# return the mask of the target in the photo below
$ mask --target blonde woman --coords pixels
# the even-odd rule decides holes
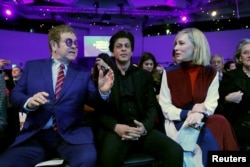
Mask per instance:
[[[219,96],[218,89],[219,85],[218,72],[213,67],[209,65],[210,55],[210,49],[206,38],[202,32],[195,28],[188,28],[182,30],[175,36],[174,47],[176,59],[180,62],[178,65],[168,67],[164,72],[162,79],[159,102],[165,118],[165,129],[167,135],[177,141],[179,129],[185,129],[185,131],[191,131],[196,133],[191,133],[182,137],[183,141],[188,140],[191,142],[195,142],[193,150],[185,150],[184,157],[185,165],[192,166],[207,166],[207,154],[209,150],[237,150],[237,145],[234,137],[232,133],[230,125],[224,117],[220,115],[213,115],[216,107]],[[204,126],[200,126],[203,121]],[[196,136],[199,139],[196,141]],[[191,130],[195,127],[194,131]]]

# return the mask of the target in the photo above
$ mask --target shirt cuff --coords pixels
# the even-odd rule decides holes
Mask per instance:
[[[28,108],[28,102],[29,102],[31,98],[29,98],[26,102],[23,107],[27,112],[29,112],[37,110],[38,107],[32,109]]]
[[[180,116],[181,120],[185,120],[187,117],[189,110],[182,110],[180,114]]]
[[[108,99],[111,92],[111,90],[107,91],[109,92],[104,94],[105,93],[102,93],[99,89],[99,92],[103,100],[107,100]]]

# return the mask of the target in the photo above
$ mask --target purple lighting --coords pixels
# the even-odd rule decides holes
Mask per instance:
[[[10,9],[4,9],[4,11],[3,12],[5,17],[10,17],[14,14],[13,13]]]
[[[185,16],[183,16],[182,19],[183,22],[187,21],[187,17]]]
[[[182,24],[183,23],[187,23],[188,21],[188,17],[186,16],[182,16],[181,19]]]
[[[7,16],[11,16],[12,15],[12,11],[8,9],[7,10],[6,8],[5,13]]]

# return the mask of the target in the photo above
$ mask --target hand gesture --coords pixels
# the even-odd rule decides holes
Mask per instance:
[[[0,70],[1,68],[2,70],[3,66],[8,65],[10,64],[10,60],[8,60],[0,59]]]
[[[109,70],[106,75],[103,74],[103,70],[101,69],[99,69],[98,83],[98,87],[101,93],[106,94],[109,92],[113,85],[114,81],[114,74],[112,69],[110,67]]]
[[[29,99],[27,106],[28,108],[33,109],[38,107],[47,103],[49,103],[49,99],[48,101],[46,97],[47,97],[50,95],[46,92],[39,92],[35,94]]]

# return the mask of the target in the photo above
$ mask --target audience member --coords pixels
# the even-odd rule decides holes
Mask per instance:
[[[13,105],[21,107],[27,114],[27,118],[21,131],[12,145],[0,157],[1,166],[13,166],[32,167],[39,162],[56,155],[66,161],[71,167],[96,167],[96,150],[93,138],[93,134],[90,127],[86,124],[83,113],[83,108],[84,104],[99,105],[105,104],[114,81],[113,71],[109,70],[108,74],[104,77],[101,71],[99,75],[98,86],[98,91],[92,81],[90,72],[78,65],[73,63],[77,55],[78,51],[77,38],[72,27],[65,25],[59,25],[50,29],[49,34],[49,45],[51,53],[51,58],[47,59],[28,61],[25,66],[22,76],[14,88],[11,93],[11,101]]]
[[[232,125],[236,133],[236,136],[239,142],[240,146],[244,147],[246,145],[250,146],[250,135],[249,131],[250,125],[250,102],[249,104],[250,98],[250,61],[249,63],[250,55],[250,39],[242,39],[238,44],[236,50],[234,54],[234,58],[238,68],[234,70],[228,72],[224,74],[222,81],[220,83],[219,91],[220,97],[219,101],[220,111],[222,113],[228,118]]]
[[[165,118],[165,129],[167,135],[181,144],[184,150],[184,160],[186,166],[207,166],[208,150],[237,150],[237,145],[229,123],[223,116],[217,115],[213,115],[215,109],[217,105],[217,99],[219,98],[218,89],[219,85],[218,74],[213,67],[209,66],[210,54],[209,45],[206,38],[202,32],[195,28],[187,28],[182,30],[176,35],[174,45],[175,53],[177,60],[181,62],[180,64],[166,68],[163,74],[159,102]],[[182,135],[186,131],[191,131],[181,138],[177,135]],[[178,140],[182,140],[187,145],[184,145]],[[188,148],[185,147],[193,146],[194,147]],[[204,122],[206,124],[202,126]]]
[[[7,88],[11,91],[15,86],[20,78],[22,73],[22,71],[21,67],[17,66],[14,66],[11,71],[11,79],[7,80],[6,83]]]
[[[157,112],[157,101],[154,94],[153,87],[153,82],[152,75],[148,72],[132,65],[131,59],[134,48],[134,36],[129,32],[123,31],[119,31],[112,36],[110,40],[109,48],[115,59],[115,67],[113,67],[115,79],[106,108],[102,108],[98,105],[96,109],[98,113],[98,119],[100,123],[98,131],[98,138],[97,136],[98,146],[100,167],[121,167],[128,154],[137,151],[142,151],[151,155],[162,161],[162,166],[167,167],[171,166],[180,167],[183,165],[183,150],[178,144],[159,131],[154,129],[154,122]]]
[[[153,79],[153,83],[154,91],[156,96],[157,102],[159,99],[159,95],[161,83],[162,73],[157,71],[157,62],[155,57],[152,53],[148,52],[143,52],[141,56],[138,65],[138,67],[144,69],[148,71],[152,74]],[[159,103],[157,106],[159,107],[156,118],[155,123],[155,128],[156,128],[161,131],[164,131],[163,124],[163,117],[162,112],[160,108]],[[163,73],[163,68],[162,71]]]
[[[0,142],[0,152],[1,152],[5,149],[6,141],[6,136],[7,122],[8,124],[7,117],[7,100],[6,87],[3,75],[3,66],[9,63],[5,60],[4,59],[0,59]]]
[[[158,64],[157,63],[156,68],[157,72],[161,75],[163,74],[164,68],[162,65]]]
[[[12,143],[14,139],[19,132],[22,127],[22,125],[26,117],[26,113],[23,113],[21,109],[15,106],[11,105],[10,104],[8,108],[8,112],[9,118],[8,116],[9,122],[9,126],[10,130],[8,132],[10,136],[11,141]],[[11,92],[13,88],[14,88],[18,81],[21,77],[22,71],[21,67],[17,66],[13,66],[11,70],[11,75],[10,79],[6,80],[6,86],[9,91],[10,92]],[[21,117],[18,116],[20,115]]]
[[[1,87],[2,86],[0,91],[2,91],[1,96],[2,98],[0,104],[1,102],[2,112],[5,112],[1,114],[0,115],[0,123],[2,118],[2,123],[5,125],[1,127],[4,127],[4,132],[0,132],[1,139],[0,148],[0,152],[4,151],[14,140],[16,136],[19,131],[20,126],[19,121],[18,112],[14,112],[12,109],[12,107],[8,99],[9,99],[9,91],[6,87],[6,79],[4,83],[1,83]],[[0,62],[0,71],[2,72],[2,76],[8,74],[3,70],[3,66],[11,64],[10,63],[10,61],[1,59]],[[5,95],[5,99],[4,97]],[[7,123],[7,127],[6,125]]]
[[[5,65],[9,65],[11,61],[2,59],[1,58],[0,63],[1,81],[4,81],[4,83],[1,83],[1,89],[2,93],[0,93],[1,99],[0,110],[2,111],[0,115],[0,120],[1,124],[0,131],[1,140],[0,145],[0,152],[4,151],[14,140],[18,132],[20,127],[19,120],[18,112],[13,111],[12,109],[13,109],[8,99],[9,99],[9,92],[10,92],[6,87],[6,80],[2,80],[4,74],[7,75],[3,69],[4,64]]]
[[[175,55],[175,50],[173,50],[172,53],[172,57],[173,63],[169,64],[169,66],[171,66],[176,65],[180,63],[180,60],[178,59],[176,53]]]
[[[148,52],[143,52],[141,56],[138,64],[138,67],[147,70],[145,71],[149,71],[152,74],[154,87],[154,91],[157,99],[158,101],[160,88],[161,80],[161,73],[158,72],[156,68],[157,66],[157,62],[155,57],[152,53]]]
[[[98,81],[99,71],[101,70],[104,74],[104,75],[108,72],[111,67],[113,67],[113,62],[110,56],[106,53],[100,53],[97,57],[92,68],[92,78],[96,87],[98,86]],[[91,107],[85,104],[84,109],[86,112],[88,109],[88,115],[90,119],[93,131],[94,131],[96,137],[96,131],[98,124],[96,121],[96,117],[95,106]],[[92,112],[89,112],[90,111]]]
[[[237,68],[235,62],[233,61],[227,61],[224,65],[224,71],[227,72],[233,70],[235,70]]]
[[[210,64],[218,71],[219,75],[219,79],[221,82],[222,76],[223,78],[224,66],[224,59],[221,55],[215,54],[212,56],[211,55]]]
[[[98,83],[99,70],[101,70],[105,73],[108,72],[109,69],[113,66],[113,62],[110,56],[106,53],[101,53],[97,56],[93,69],[92,77],[94,82],[97,87]]]
[[[153,54],[149,52],[143,52],[141,56],[140,57],[139,64],[138,62],[138,67],[139,67],[148,71],[151,72],[156,69],[156,66],[157,62]]]
[[[10,80],[10,76],[7,74],[9,73],[7,73],[3,70],[2,72],[5,82],[9,80]],[[7,87],[6,86],[6,88],[7,88]]]

